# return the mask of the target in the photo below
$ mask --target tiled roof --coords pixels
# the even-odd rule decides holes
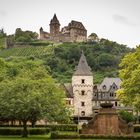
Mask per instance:
[[[69,24],[68,27],[71,28],[77,28],[81,29],[86,30],[83,24],[81,23],[83,22],[80,22],[72,20]]]
[[[103,86],[105,86],[104,90],[107,91],[108,91],[114,83],[118,88],[120,88],[121,80],[120,78],[110,78],[106,77],[106,79],[105,77],[103,81],[100,85],[100,90],[103,90]]]

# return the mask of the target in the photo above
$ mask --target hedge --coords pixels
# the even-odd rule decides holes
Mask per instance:
[[[57,131],[53,131],[52,133],[51,131],[51,135],[50,138],[53,139],[73,139],[80,138],[78,134],[59,134],[59,132]]]
[[[140,140],[140,136],[110,136],[100,135],[86,134],[78,134],[80,135],[76,134],[60,134],[60,133],[56,131],[57,132],[51,132],[51,137],[49,138],[54,139],[80,139],[78,138],[83,139],[123,139],[121,140],[126,139],[124,140],[133,139]]]
[[[0,135],[22,135],[23,129],[24,128],[11,128],[13,127],[9,128],[3,127],[5,128],[0,128]],[[28,128],[28,133],[31,135],[41,135],[46,134],[50,132],[50,129],[46,128]]]
[[[56,124],[54,125],[35,125],[35,128],[47,128],[51,130],[52,131],[75,131],[76,133],[77,129],[77,125],[75,124]],[[14,128],[17,127],[18,128],[23,126],[21,125],[0,125],[0,127],[7,127],[5,128],[10,127],[12,128],[13,126]],[[31,127],[31,125],[28,125],[28,127]]]
[[[59,124],[55,125],[47,125],[46,127],[48,128],[52,131],[75,131],[76,133],[77,129],[77,125],[75,124]]]

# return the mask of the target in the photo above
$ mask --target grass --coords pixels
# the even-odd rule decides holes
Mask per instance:
[[[21,136],[0,136],[0,140],[45,140],[49,139],[50,135],[33,135],[31,136],[31,135],[26,138],[22,138]],[[136,133],[133,135],[137,136],[140,136],[140,133]],[[77,132],[72,132],[72,134],[75,134]],[[64,132],[67,133],[69,132]],[[64,133],[63,131],[62,133]],[[93,139],[92,138],[92,140],[93,140]],[[98,140],[99,140],[99,139],[98,138]],[[101,139],[100,138],[100,140],[101,140]]]

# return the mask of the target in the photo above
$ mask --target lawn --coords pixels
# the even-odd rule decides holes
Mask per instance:
[[[46,140],[49,139],[50,135],[29,135],[28,138],[22,138],[21,136],[0,136],[0,140]],[[134,134],[135,136],[140,136],[140,133],[136,133]],[[71,134],[75,134],[76,132],[73,132]],[[64,133],[64,132],[60,132],[60,133]],[[68,132],[65,132],[65,133],[68,133]],[[70,133],[70,132],[69,132]],[[93,140],[93,139],[92,139]],[[99,139],[98,140],[99,140]],[[103,139],[102,140],[103,140]]]
[[[28,136],[28,138],[23,138],[20,136],[0,136],[0,140],[45,140],[49,139],[50,135],[31,135],[33,136]],[[136,136],[140,136],[140,133],[135,133]],[[75,132],[74,131],[74,133],[75,133]],[[93,140],[93,139],[92,138],[92,140]],[[99,140],[99,139],[98,138],[98,140]],[[100,140],[101,140],[101,139],[100,138]],[[102,138],[102,140],[103,140],[103,139]]]

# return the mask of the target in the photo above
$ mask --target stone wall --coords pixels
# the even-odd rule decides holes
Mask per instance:
[[[121,119],[120,118],[116,112],[116,109],[112,108],[102,108],[98,111],[100,112],[90,121],[89,122],[88,124],[83,126],[82,130],[82,134],[92,134],[109,135],[117,136],[120,135],[133,135],[133,128],[132,124],[128,124],[124,121]]]

